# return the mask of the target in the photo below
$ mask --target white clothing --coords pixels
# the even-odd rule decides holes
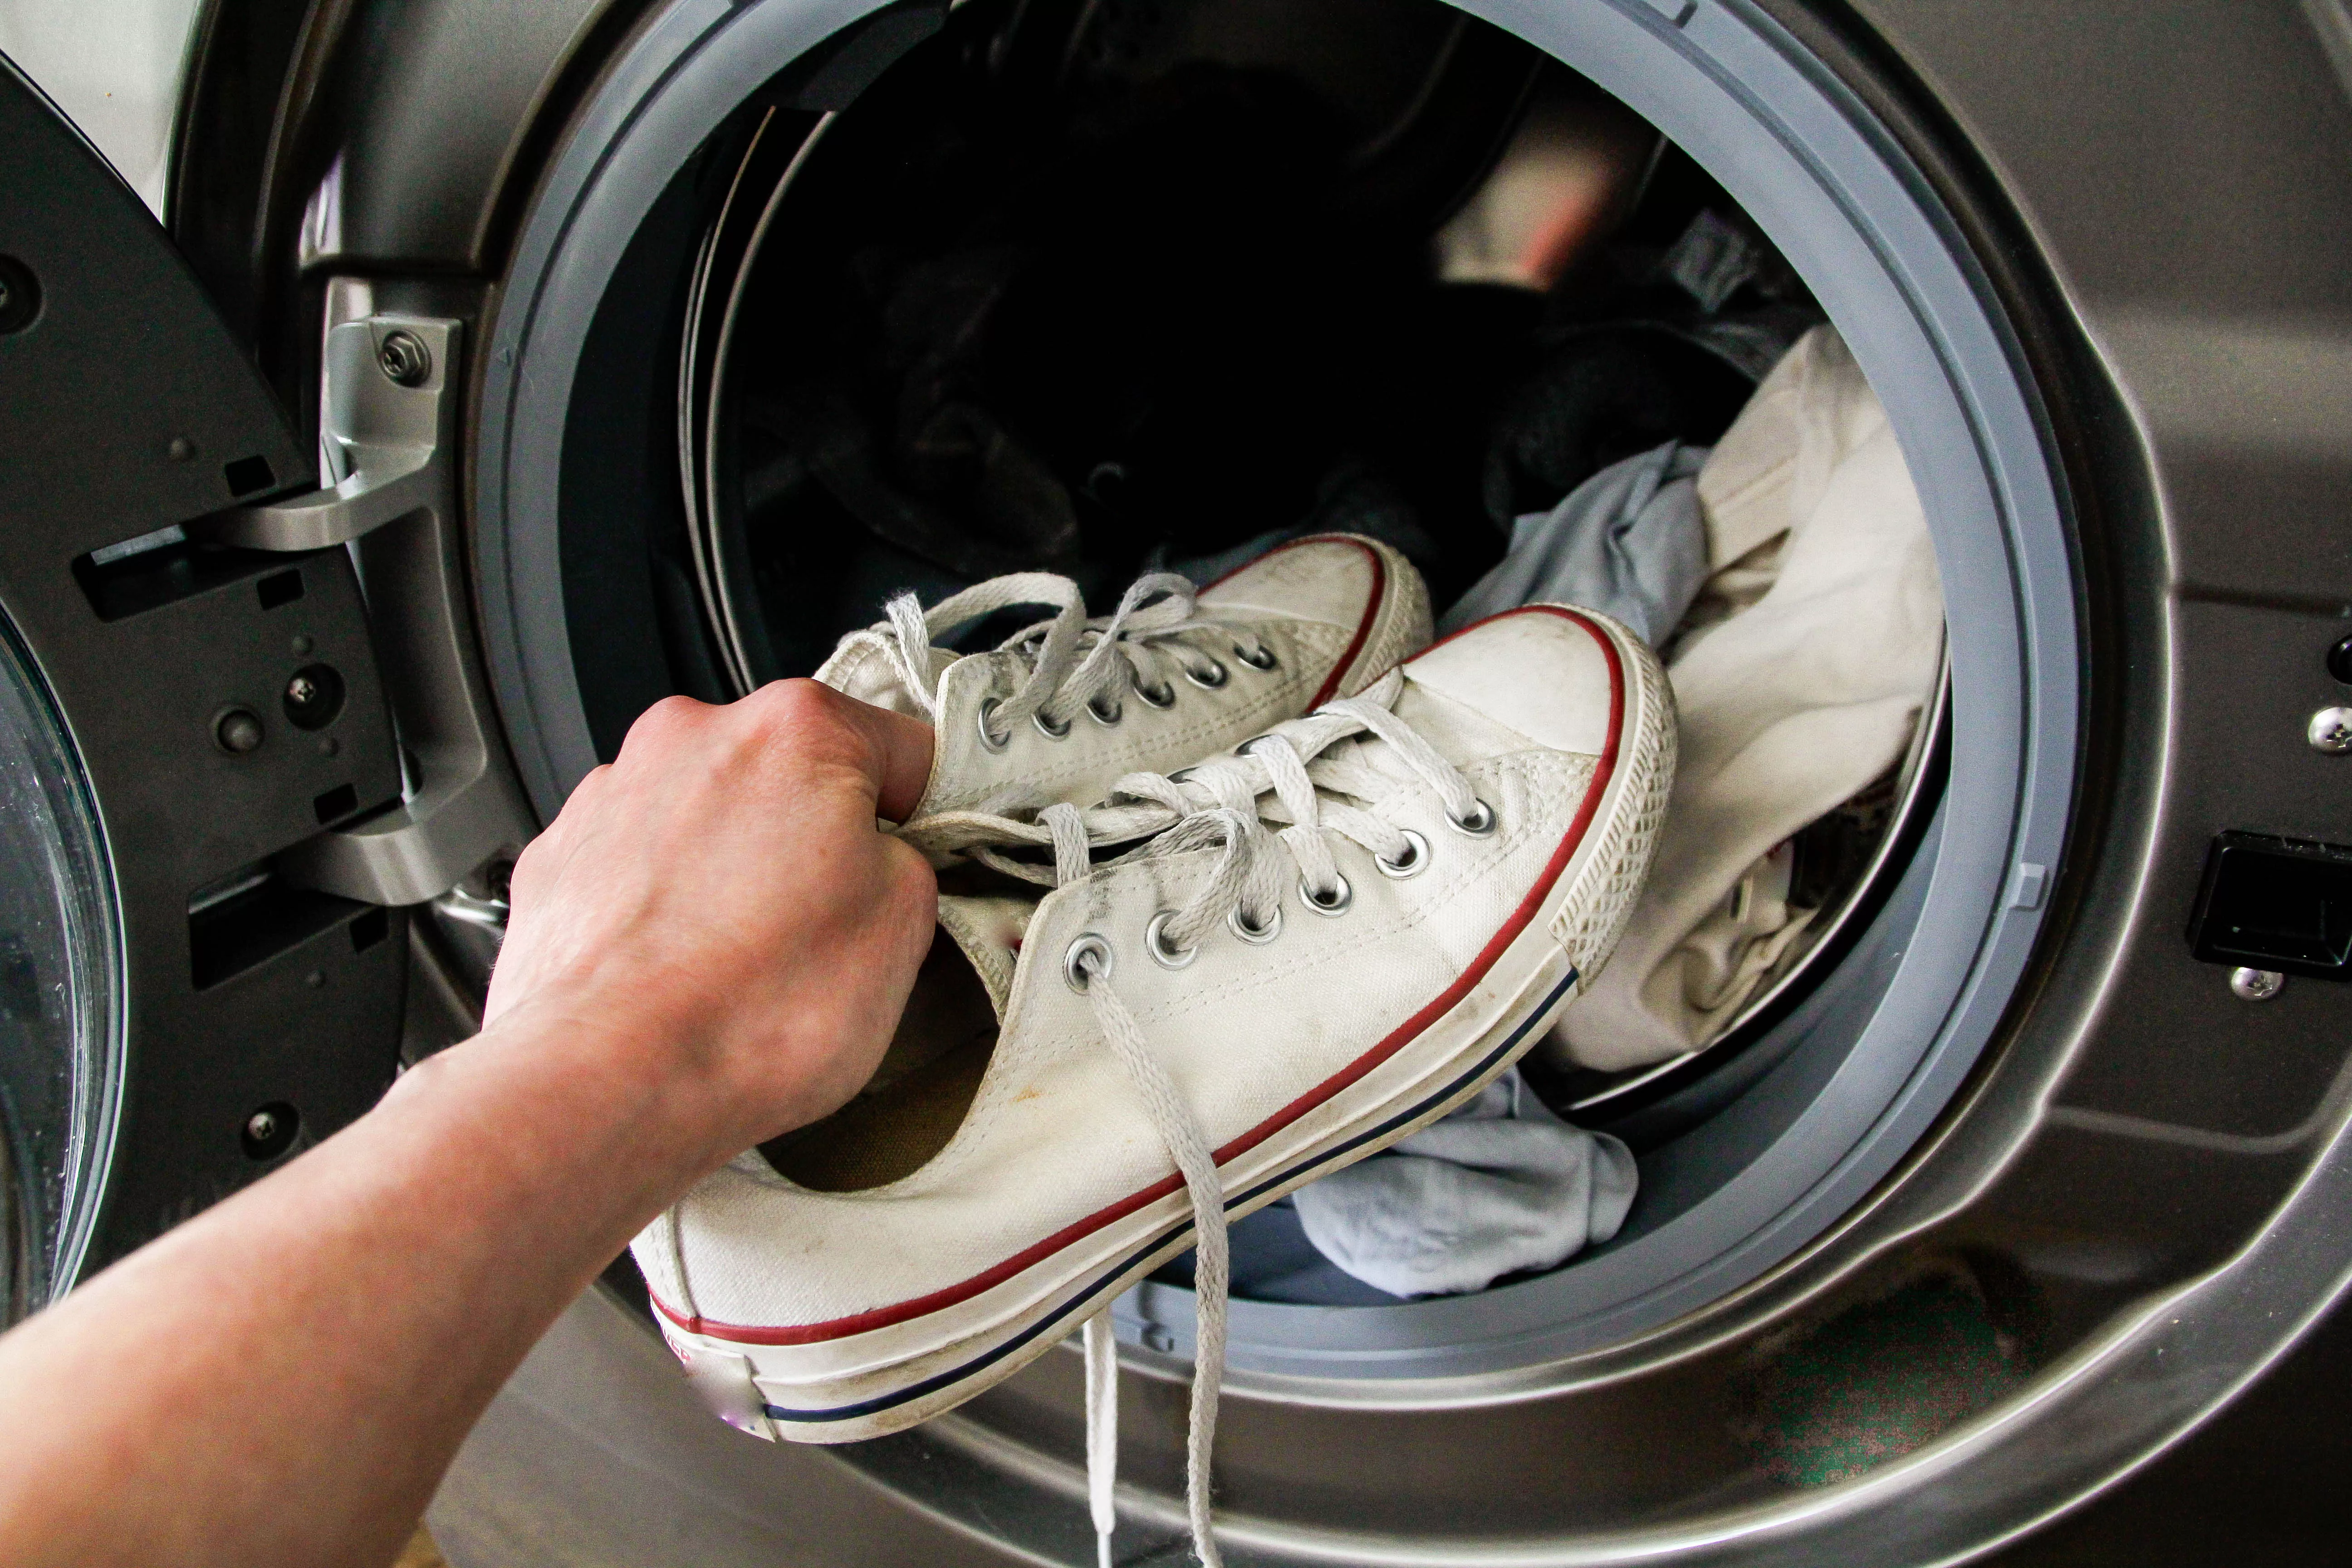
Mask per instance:
[[[1768,377],[1703,468],[1696,483],[1713,572],[1667,653],[1679,712],[1680,761],[1651,879],[1609,964],[1563,1016],[1544,1047],[1579,1066],[1615,1070],[1672,1058],[1708,1044],[1744,1005],[1811,916],[1785,903],[1786,868],[1767,860],[1790,837],[1862,791],[1898,761],[1934,689],[1940,658],[1944,606],[1922,506],[1885,414],[1840,337],[1826,325],[1805,334]]]

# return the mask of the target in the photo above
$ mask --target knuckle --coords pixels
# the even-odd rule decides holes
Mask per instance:
[[[849,699],[813,679],[796,679],[772,682],[745,700],[762,737],[789,744],[813,756],[830,760],[863,756],[867,748],[864,731],[848,709]]]
[[[840,705],[846,700],[839,692],[812,679],[794,678],[777,680],[759,689],[748,700],[764,719],[772,722],[836,724],[844,721]]]
[[[696,727],[702,717],[710,711],[709,706],[687,696],[675,694],[661,699],[644,710],[633,723],[624,743],[662,743],[669,742]]]

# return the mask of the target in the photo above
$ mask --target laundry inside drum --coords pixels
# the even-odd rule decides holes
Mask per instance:
[[[1427,579],[1444,632],[1523,602],[1562,599],[1614,614],[1653,644],[1675,679],[1683,759],[1654,871],[1616,953],[1479,1117],[1584,1149],[1586,1226],[1534,1262],[1519,1252],[1422,1274],[1333,1239],[1365,1205],[1395,1221],[1380,1162],[1439,1159],[1409,1142],[1357,1168],[1349,1204],[1286,1200],[1235,1228],[1236,1293],[1266,1300],[1343,1304],[1505,1284],[1583,1258],[1644,1223],[1639,1169],[1771,1056],[1776,1029],[1833,973],[1907,867],[1941,798],[1944,698],[1943,601],[1921,504],[1883,407],[1824,310],[1758,225],[1683,151],[1595,84],[1510,34],[1432,0],[1234,0],[1069,5],[971,0],[837,113],[752,102],[708,154],[706,216],[678,341],[677,437],[685,523],[677,573],[714,695],[807,672],[903,589],[929,603],[1008,571],[1065,574],[1104,608],[1141,572],[1169,569],[1206,584],[1304,534],[1361,533],[1400,550]],[[872,1187],[908,1175],[951,1134],[987,1063],[987,996],[936,953],[903,1037],[869,1090],[835,1117],[767,1147],[778,1173],[826,1191]],[[961,629],[959,647],[993,646],[1024,624],[1016,613]],[[1481,1202],[1473,1182],[1444,1221],[1454,1254]]]

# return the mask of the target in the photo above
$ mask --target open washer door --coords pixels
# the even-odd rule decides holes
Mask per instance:
[[[457,332],[447,322],[362,323],[329,348],[347,395],[327,417],[340,483],[313,489],[314,461],[169,241],[133,193],[13,65],[0,58],[0,139],[10,174],[0,192],[0,731],[6,804],[0,820],[0,1079],[12,1180],[11,1315],[45,1305],[83,1276],[274,1167],[366,1110],[397,1071],[409,967],[405,913],[528,830],[477,729],[468,748],[446,710],[405,700],[435,664],[428,634],[463,604],[428,592],[448,522],[441,443]],[[418,635],[376,637],[370,603]]]

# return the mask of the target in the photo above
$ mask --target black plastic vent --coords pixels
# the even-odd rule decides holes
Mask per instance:
[[[2352,847],[2240,832],[2224,832],[2211,845],[2188,935],[2199,960],[2325,979],[2352,979]]]
[[[304,595],[304,587],[299,569],[290,569],[263,577],[257,583],[257,594],[261,607],[265,612],[299,600]]]
[[[231,494],[241,498],[274,489],[277,481],[274,470],[265,457],[253,455],[224,464],[223,476]]]

